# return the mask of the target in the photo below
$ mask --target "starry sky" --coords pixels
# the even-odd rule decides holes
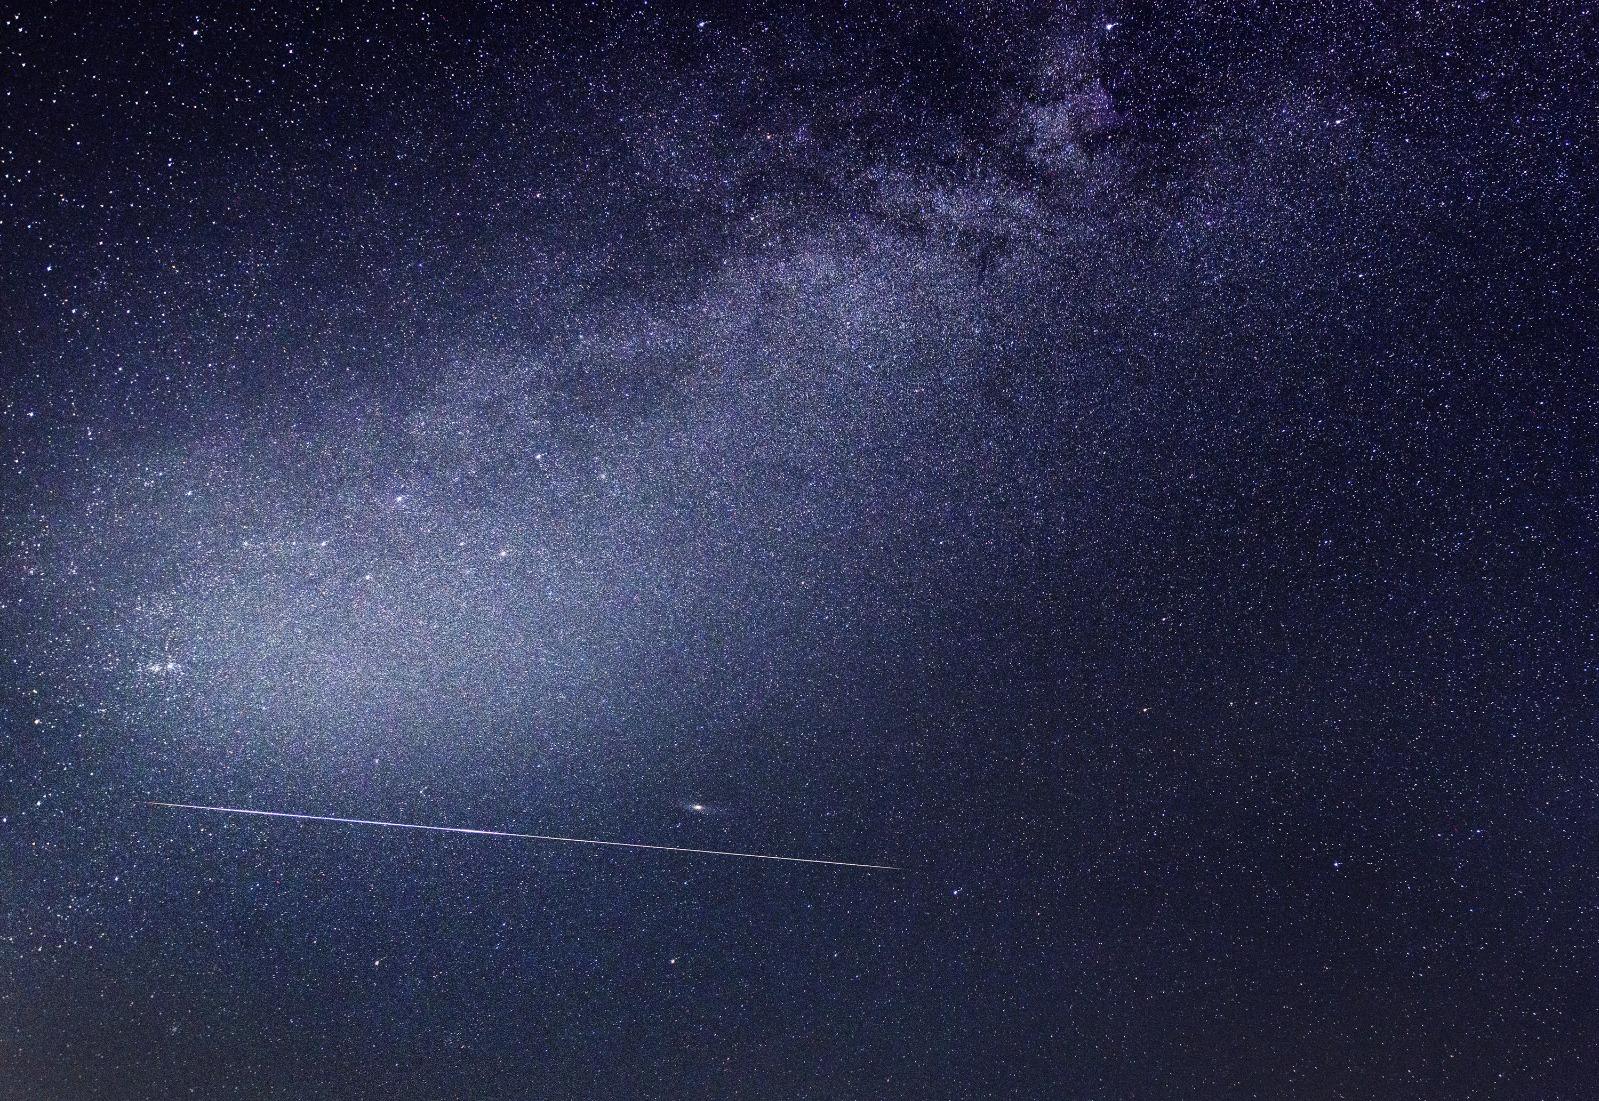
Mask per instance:
[[[1597,14],[1581,4],[1016,3],[113,4],[92,0],[0,8],[0,1100],[222,1098],[1580,1099],[1599,1077],[1599,408],[1593,304]],[[175,811],[150,800],[896,865],[891,872]]]

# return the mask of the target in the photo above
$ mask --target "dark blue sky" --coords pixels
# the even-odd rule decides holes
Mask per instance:
[[[1595,646],[1594,15],[1572,6],[1209,5],[445,6],[42,5],[0,16],[0,1100],[104,1098],[1571,1098],[1597,1078]],[[149,800],[890,864],[898,873],[170,811]]]

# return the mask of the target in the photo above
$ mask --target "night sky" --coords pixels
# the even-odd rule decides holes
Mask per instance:
[[[1598,15],[1573,3],[889,4],[148,4],[87,1],[0,10],[0,1101],[172,1098],[1320,1099],[1592,1099],[1599,1077],[1599,347],[1594,320]],[[891,871],[175,810],[149,800],[892,865]]]

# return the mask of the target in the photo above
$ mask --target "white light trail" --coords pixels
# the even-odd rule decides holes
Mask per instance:
[[[454,827],[304,814],[254,809],[148,801],[148,805],[165,808],[352,825],[416,830],[493,837],[591,845],[595,846],[672,852],[875,870],[900,871],[895,866],[801,857],[693,848],[667,845],[600,840],[474,828]]]

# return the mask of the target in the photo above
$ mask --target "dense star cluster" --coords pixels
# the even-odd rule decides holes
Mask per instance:
[[[0,1100],[89,1098],[1586,1098],[1599,1078],[1598,752],[1599,450],[1591,271],[1596,250],[1594,11],[1540,4],[412,4],[52,4],[0,13]],[[153,801],[895,865],[887,872],[183,811]]]

